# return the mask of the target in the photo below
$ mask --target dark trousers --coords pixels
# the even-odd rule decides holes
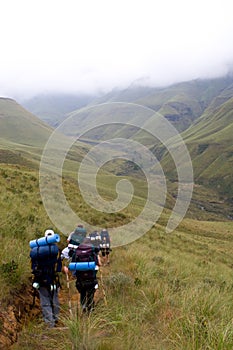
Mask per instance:
[[[95,288],[85,289],[87,288],[82,288],[79,290],[80,296],[80,304],[83,312],[88,311],[88,312],[93,311],[94,307],[94,300]]]

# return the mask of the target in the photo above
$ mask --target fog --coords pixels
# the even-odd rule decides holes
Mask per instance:
[[[87,93],[106,92],[116,87],[123,88],[132,83],[153,86],[161,86],[192,79],[218,77],[226,74],[232,69],[233,57],[233,47],[232,43],[233,29],[232,13],[233,5],[229,0],[213,1],[165,0],[161,1],[101,0],[97,1],[61,0],[20,0],[1,1],[1,15],[0,96],[11,97],[18,96],[25,97],[50,92]]]

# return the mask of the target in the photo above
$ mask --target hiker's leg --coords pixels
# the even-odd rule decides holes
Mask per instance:
[[[54,290],[53,295],[53,317],[55,322],[57,322],[59,317],[60,307],[59,299],[58,294],[58,290]]]
[[[95,288],[90,288],[92,289],[87,290],[87,301],[86,305],[88,312],[93,311],[94,307],[94,298]]]
[[[52,297],[50,292],[47,287],[40,287],[39,292],[40,299],[40,303],[42,310],[43,319],[47,325],[48,324],[50,327],[54,327],[55,324],[53,316]]]
[[[102,251],[102,265],[105,265],[106,263],[106,255],[105,248],[103,248]]]
[[[87,293],[86,289],[82,288],[80,291],[80,300],[81,310],[84,311],[85,311],[86,307],[87,297]]]
[[[110,262],[109,256],[110,250],[111,249],[107,248],[106,253],[107,264],[111,263]]]

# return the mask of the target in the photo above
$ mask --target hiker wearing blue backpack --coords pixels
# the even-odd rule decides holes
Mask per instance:
[[[81,311],[89,313],[94,310],[94,296],[95,292],[98,287],[97,272],[101,264],[98,253],[98,248],[95,248],[91,241],[89,237],[86,237],[81,244],[79,244],[72,257],[72,262],[69,266],[70,271],[71,269],[75,272],[76,280],[76,287],[80,295],[80,301]]]
[[[32,272],[33,276],[34,274],[33,287],[38,290],[42,312],[43,320],[50,328],[55,326],[58,321],[60,308],[58,294],[60,286],[59,277],[58,272],[61,272],[62,266],[59,249],[56,244],[60,239],[59,235],[55,234],[53,230],[50,229],[45,231],[44,237],[30,242],[31,249],[30,253]]]

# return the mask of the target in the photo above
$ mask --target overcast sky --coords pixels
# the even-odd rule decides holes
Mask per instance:
[[[33,94],[52,91],[63,92],[94,92],[98,90],[108,90],[118,86],[122,88],[137,80],[143,84],[156,86],[203,77],[214,77],[226,74],[230,67],[233,67],[233,0],[114,0],[0,0],[0,24],[1,40],[0,63],[0,96],[10,96]]]

